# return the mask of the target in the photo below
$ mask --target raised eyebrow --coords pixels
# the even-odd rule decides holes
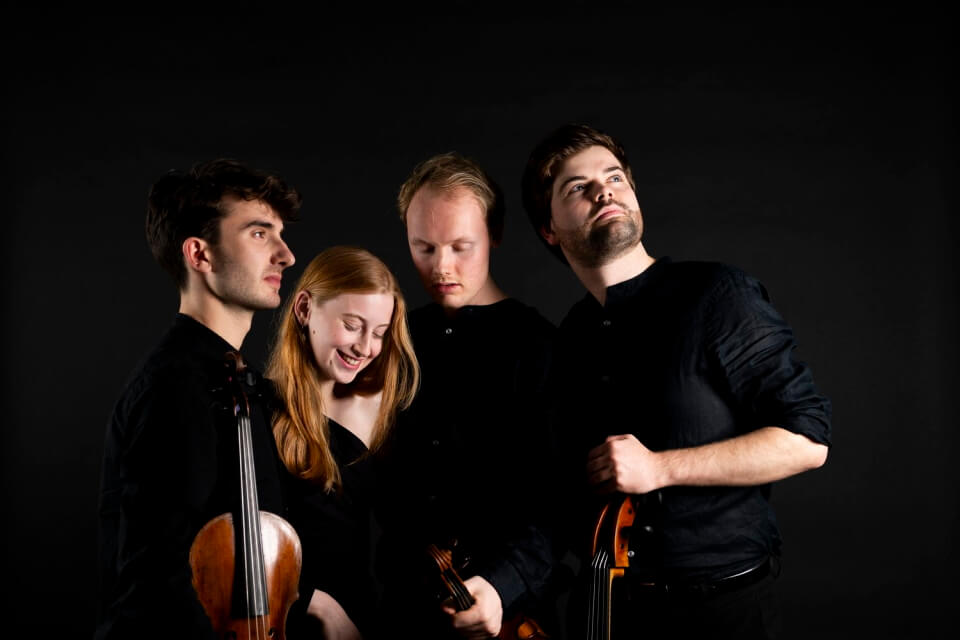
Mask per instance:
[[[578,175],[569,177],[560,183],[559,188],[562,191],[569,183],[581,180],[587,180],[586,176]],[[617,172],[624,172],[623,168],[619,165],[613,165],[603,170],[603,173],[607,174]]]
[[[558,189],[562,191],[569,183],[574,182],[580,180],[586,180],[586,176],[576,175],[568,178],[561,182]]]

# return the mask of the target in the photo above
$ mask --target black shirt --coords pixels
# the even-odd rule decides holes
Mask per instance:
[[[451,318],[435,303],[411,312],[410,321],[415,350],[422,369],[421,387],[412,407],[401,414],[386,452],[383,516],[384,540],[379,559],[384,562],[387,582],[424,553],[426,543],[444,546],[455,539],[471,559],[465,576],[481,574],[500,594],[505,610],[524,595],[541,591],[551,569],[552,557],[546,533],[534,525],[544,500],[542,465],[549,454],[544,394],[555,328],[533,309],[511,298],[489,305],[463,307]]]
[[[560,326],[555,377],[556,407],[572,465],[571,477],[581,477],[586,452],[613,434],[631,433],[653,451],[700,445],[738,436],[765,426],[778,426],[824,444],[830,443],[830,402],[815,388],[809,367],[794,358],[795,341],[792,330],[772,306],[760,282],[734,268],[714,263],[675,262],[665,257],[634,278],[608,288],[605,306],[588,294],[573,307]],[[779,549],[780,536],[768,498],[770,485],[745,487],[666,487],[641,503],[640,522],[635,527],[631,545],[639,554],[631,569],[653,569],[689,577],[719,578],[753,566]],[[590,502],[577,518],[587,518],[599,508]]]
[[[117,402],[106,432],[99,511],[99,535],[101,598],[96,638],[213,638],[212,629],[193,588],[188,559],[189,548],[201,527],[215,516],[236,510],[239,492],[236,421],[223,394],[214,390],[225,387],[225,354],[235,349],[209,328],[179,313],[167,333],[134,373]],[[275,444],[258,395],[270,393],[264,384],[247,390],[252,403],[251,420],[260,510],[283,514],[281,476]]]
[[[326,492],[321,483],[298,480],[290,498],[290,518],[300,537],[303,551],[303,563],[300,599],[307,605],[314,589],[328,593],[340,604],[357,627],[366,635],[366,629],[371,623],[377,596],[377,589],[371,572],[372,516],[375,486],[374,465],[362,440],[337,422],[328,418],[331,451],[340,469],[342,484],[339,491]],[[293,627],[288,630],[288,637],[320,637],[312,619],[305,619],[303,628]]]

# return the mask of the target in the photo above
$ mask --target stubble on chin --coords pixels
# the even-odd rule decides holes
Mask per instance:
[[[640,242],[642,234],[641,224],[632,213],[624,217],[585,231],[584,227],[573,231],[565,231],[558,234],[561,247],[578,263],[589,268],[600,267],[612,261],[632,249]]]

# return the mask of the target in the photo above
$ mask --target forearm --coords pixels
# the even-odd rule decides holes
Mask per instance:
[[[658,484],[663,487],[670,486],[744,486],[764,484],[780,480],[808,470],[820,467],[826,460],[828,448],[805,437],[782,428],[770,426],[762,428],[747,434],[729,439],[696,447],[668,450],[655,453],[660,471]]]

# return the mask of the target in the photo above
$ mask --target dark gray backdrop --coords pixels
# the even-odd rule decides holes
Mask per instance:
[[[374,24],[332,15],[237,19],[76,17],[10,21],[3,47],[6,92],[3,131],[5,168],[3,434],[4,546],[15,627],[88,636],[94,618],[96,500],[105,421],[128,372],[168,324],[178,305],[176,293],[149,255],[143,236],[144,198],[151,182],[167,169],[228,155],[285,175],[305,196],[303,218],[287,235],[298,261],[285,278],[284,295],[314,253],[337,243],[361,244],[377,253],[396,271],[412,305],[424,303],[392,205],[396,190],[414,164],[433,153],[456,150],[476,158],[503,184],[509,205],[505,242],[494,254],[494,273],[504,289],[558,322],[582,290],[572,275],[541,247],[520,208],[519,177],[529,148],[547,131],[567,121],[589,122],[620,137],[630,153],[646,223],[645,247],[655,256],[726,261],[759,277],[798,335],[799,352],[834,403],[835,445],[825,468],[778,484],[773,494],[785,539],[782,590],[788,638],[933,637],[955,595],[957,508],[955,445],[957,279],[953,190],[955,138],[951,22],[939,12],[865,9],[839,16],[834,10],[627,11],[614,4],[541,5],[546,18],[496,20],[475,14]],[[263,362],[272,315],[261,313],[245,345],[253,362]]]

